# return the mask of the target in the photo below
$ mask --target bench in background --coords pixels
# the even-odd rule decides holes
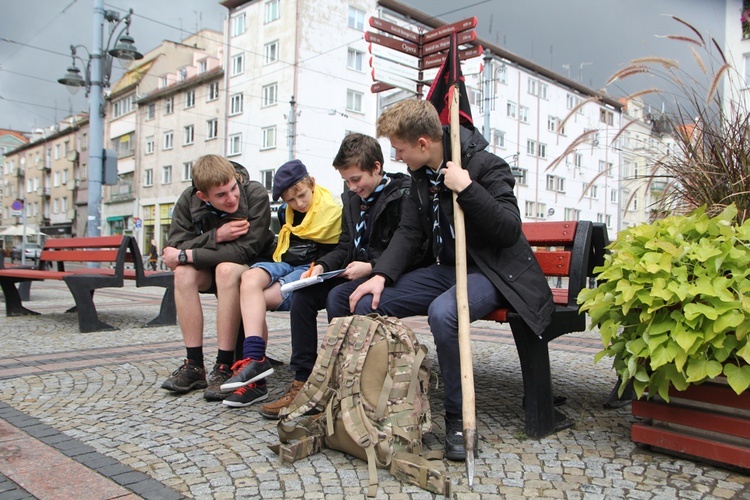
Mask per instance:
[[[602,224],[585,221],[563,221],[559,222],[532,222],[523,224],[524,235],[534,249],[535,255],[545,275],[555,282],[552,288],[555,310],[550,325],[540,338],[532,332],[518,314],[507,308],[497,310],[483,319],[509,323],[519,356],[524,386],[525,432],[527,436],[537,439],[572,426],[573,422],[555,408],[552,387],[548,343],[563,334],[586,331],[586,315],[580,313],[577,298],[580,291],[587,286],[590,279],[595,279],[594,267],[602,265],[608,240],[606,227]]]
[[[117,329],[99,319],[93,299],[95,290],[100,288],[124,286],[124,279],[134,279],[137,286],[161,286],[166,288],[159,315],[147,326],[176,324],[173,277],[171,272],[145,271],[137,242],[130,236],[117,235],[113,236],[49,239],[45,243],[37,268],[12,268],[0,269],[0,282],[5,298],[7,316],[34,315],[38,313],[24,307],[16,283],[46,280],[61,280],[65,282],[74,298],[76,305],[67,312],[78,311],[79,331],[83,333],[104,330]],[[68,263],[91,264],[110,264],[110,267],[65,268]],[[53,264],[53,269],[47,270],[47,264]],[[133,268],[126,268],[126,264],[132,264]]]

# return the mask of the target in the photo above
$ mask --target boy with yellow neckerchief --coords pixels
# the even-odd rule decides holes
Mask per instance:
[[[280,167],[274,176],[273,191],[274,202],[280,197],[287,206],[280,218],[283,222],[272,262],[258,262],[242,273],[240,288],[240,307],[244,328],[243,358],[232,366],[231,378],[226,379],[220,386],[220,392],[228,394],[222,402],[230,407],[244,407],[267,398],[267,389],[264,379],[274,372],[265,354],[268,332],[265,314],[267,310],[286,311],[290,308],[292,292],[281,293],[281,285],[298,280],[317,258],[329,252],[338,242],[341,229],[342,208],[325,187],[316,184],[301,160],[291,160]],[[227,266],[237,266],[228,262]]]

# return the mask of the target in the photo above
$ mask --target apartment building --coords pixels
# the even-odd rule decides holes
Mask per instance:
[[[4,173],[5,153],[29,142],[29,140],[23,132],[7,129],[0,129],[0,173]],[[0,185],[0,207],[4,207],[3,200],[10,186],[10,182],[5,180],[3,174],[0,178],[2,182]],[[11,218],[9,211],[7,214],[4,209],[0,211],[0,228],[13,223],[16,218]]]
[[[219,125],[224,118],[223,89],[223,33],[211,30],[203,30],[179,42],[166,41],[147,54],[139,65],[129,70],[113,87],[109,100],[108,134],[111,148],[118,154],[118,182],[105,191],[103,217],[107,225],[105,234],[133,234],[145,249],[152,238],[157,240],[159,248],[163,247],[171,220],[172,207],[180,193],[190,185],[192,164],[195,158],[207,153],[222,154],[222,142],[219,135]]]
[[[50,128],[36,131],[31,141],[6,153],[3,169],[3,220],[17,222],[15,217],[11,218],[11,203],[16,200],[23,200],[26,224],[50,236],[72,236],[84,234],[86,217],[81,217],[77,210],[76,199],[80,180],[84,180],[87,161],[88,127],[88,117],[85,113],[67,118]]]
[[[376,3],[371,0],[353,0],[346,2],[315,2],[307,0],[284,2],[280,0],[228,0],[221,2],[228,9],[227,36],[227,85],[226,155],[247,167],[254,179],[259,180],[270,190],[275,169],[291,158],[300,158],[318,182],[337,193],[343,191],[343,182],[331,164],[342,138],[351,131],[373,135],[377,109],[377,96],[370,92],[371,81],[366,57],[368,44],[364,39],[367,18],[376,14]]]

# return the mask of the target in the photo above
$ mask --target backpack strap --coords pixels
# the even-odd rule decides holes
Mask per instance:
[[[280,417],[288,420],[299,417],[315,407],[320,402],[330,398],[329,382],[335,366],[336,359],[353,321],[353,317],[340,317],[334,319],[327,330],[315,364],[310,376],[296,397],[290,405],[280,411]]]
[[[287,422],[280,420],[277,427],[280,440],[280,444],[272,445],[268,447],[279,455],[281,463],[291,463],[297,460],[319,452],[324,442],[324,432],[321,420],[322,415],[304,417],[294,422]]]
[[[400,452],[394,454],[390,467],[390,471],[395,477],[404,482],[417,485],[424,489],[434,493],[443,495],[449,498],[451,497],[451,488],[452,484],[442,460],[429,460],[422,456],[410,453],[404,453]]]

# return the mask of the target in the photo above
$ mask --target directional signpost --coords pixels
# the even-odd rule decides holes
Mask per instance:
[[[375,93],[398,88],[421,95],[423,85],[432,83],[438,68],[447,57],[442,51],[448,50],[450,43],[450,34],[456,32],[458,45],[471,44],[476,41],[476,33],[473,28],[477,26],[477,18],[473,17],[439,27],[421,34],[413,30],[379,18],[371,17],[369,21],[370,26],[383,33],[369,31],[365,33],[365,40],[370,42],[369,49],[372,56],[370,60],[371,73],[374,83],[371,87],[371,92]],[[463,74],[476,74],[481,72],[482,64],[481,56],[483,52],[482,46],[473,46],[465,50],[459,51],[459,60],[471,60],[464,63]]]

